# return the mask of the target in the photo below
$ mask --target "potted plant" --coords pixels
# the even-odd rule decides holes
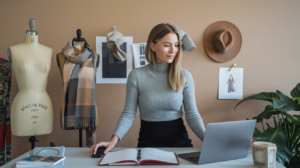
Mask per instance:
[[[272,105],[267,105],[264,110],[257,116],[252,118],[257,120],[257,123],[261,123],[263,127],[263,131],[259,131],[256,127],[253,135],[256,139],[256,141],[265,141],[275,143],[277,146],[277,155],[276,160],[282,164],[282,165],[289,166],[290,160],[295,165],[295,161],[299,160],[300,152],[299,148],[300,146],[300,115],[290,115],[287,111],[300,111],[300,83],[298,83],[295,88],[294,87],[290,93],[292,98],[285,95],[281,92],[277,90],[276,92],[263,92],[247,97],[243,99],[236,105],[234,109],[243,102],[250,100],[259,100],[268,101],[272,103]],[[263,119],[270,119],[272,116],[274,123],[274,127],[272,127]]]

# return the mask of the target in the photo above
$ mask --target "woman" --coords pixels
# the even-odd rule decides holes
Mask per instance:
[[[105,153],[111,150],[122,138],[130,128],[135,119],[137,107],[139,105],[141,121],[141,125],[138,142],[138,147],[193,147],[189,138],[185,127],[182,118],[183,113],[182,108],[182,104],[184,104],[186,119],[188,124],[195,134],[201,139],[203,139],[205,128],[201,117],[197,110],[195,98],[193,78],[191,74],[186,70],[181,68],[181,61],[183,54],[177,30],[171,24],[159,24],[152,29],[148,38],[145,54],[149,64],[143,67],[134,69],[129,75],[126,87],[126,100],[124,109],[120,117],[113,136],[109,142],[101,142],[91,147],[90,154],[95,153],[99,147],[106,147]]]

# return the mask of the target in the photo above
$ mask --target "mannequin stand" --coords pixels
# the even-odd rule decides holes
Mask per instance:
[[[29,139],[30,144],[31,142],[31,149],[34,149],[35,145],[35,142],[40,142],[34,137],[36,136],[31,136]]]
[[[80,127],[79,132],[79,147],[82,147],[82,129]]]

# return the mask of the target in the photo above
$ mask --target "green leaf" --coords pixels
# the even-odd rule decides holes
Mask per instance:
[[[298,104],[298,106],[295,110],[294,108],[294,111],[300,111],[300,105]],[[298,102],[299,104],[300,100],[298,100]]]
[[[274,122],[274,124],[275,128],[279,127],[277,122],[275,116],[273,116]]]
[[[298,104],[298,100],[297,100],[290,102],[285,102],[285,100],[278,100],[277,98],[273,98],[273,101],[274,107],[276,110],[284,112],[285,111],[291,111],[297,108]]]
[[[260,132],[255,126],[254,135],[256,133],[260,133]]]
[[[293,110],[296,111],[300,111],[300,97],[294,97],[293,100],[298,100],[298,105],[296,109]]]
[[[281,92],[278,90],[276,90],[276,96],[279,97],[279,100],[286,103],[289,103],[293,101],[293,99],[285,95]]]
[[[298,143],[295,148],[297,154],[300,154],[300,143]]]
[[[298,100],[298,102],[300,102],[300,97],[293,97],[293,100]],[[299,104],[300,104],[300,103],[299,103]]]
[[[300,83],[298,83],[295,88],[294,87],[290,93],[293,98],[297,97],[300,98]]]
[[[253,136],[257,138],[255,139],[258,141],[265,141],[274,143],[278,144],[277,143],[283,144],[285,145],[287,141],[287,135],[285,129],[281,127],[277,128],[275,128],[269,127],[265,132],[259,133],[254,134]]]
[[[261,93],[250,96],[246,98],[245,98],[238,103],[238,104],[235,106],[234,111],[236,107],[240,104],[245,101],[252,100],[262,100],[266,101],[273,102],[272,98],[275,97],[276,97],[276,93],[272,92],[261,92]]]
[[[277,151],[276,160],[283,165],[285,165],[285,163],[289,163],[290,160],[293,156],[293,152],[290,150],[285,146],[281,145],[279,147],[276,143],[277,147]]]
[[[279,112],[281,111],[277,111],[275,110],[273,105],[268,105],[264,108],[266,109],[256,117],[251,118],[254,119],[256,119],[258,123],[259,122],[262,122],[264,118],[265,119],[270,119],[271,116],[277,114],[281,113]]]
[[[282,118],[279,118],[279,127],[282,127],[283,123]]]
[[[256,139],[256,141],[263,141],[270,142],[276,144],[278,151],[277,149],[277,153],[276,160],[278,161],[282,164],[284,165],[285,162],[289,162],[293,155],[292,151],[286,147],[287,145],[287,135],[285,129],[286,128],[278,127],[280,128],[275,128],[269,127],[265,132],[259,133],[254,133],[254,135],[253,135]]]
[[[294,131],[296,136],[298,136],[300,133],[300,125],[297,125]],[[299,143],[297,142],[296,142],[294,143]]]
[[[288,117],[292,122],[293,123],[296,125],[299,125],[300,123],[300,115],[293,115],[293,116],[286,112],[281,112]]]
[[[300,104],[300,83],[298,83],[295,88],[294,87],[290,93],[293,98],[293,100],[298,100],[298,104]],[[294,110],[296,111],[300,111],[300,105],[298,105],[298,107]]]
[[[271,126],[266,122],[266,124],[269,128]]]

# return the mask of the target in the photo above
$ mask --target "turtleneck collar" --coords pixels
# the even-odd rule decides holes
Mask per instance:
[[[168,72],[169,70],[169,65],[171,64],[164,63],[166,64],[161,64],[155,63],[156,67],[155,68],[153,64],[150,64],[151,68],[155,71],[160,72]]]

